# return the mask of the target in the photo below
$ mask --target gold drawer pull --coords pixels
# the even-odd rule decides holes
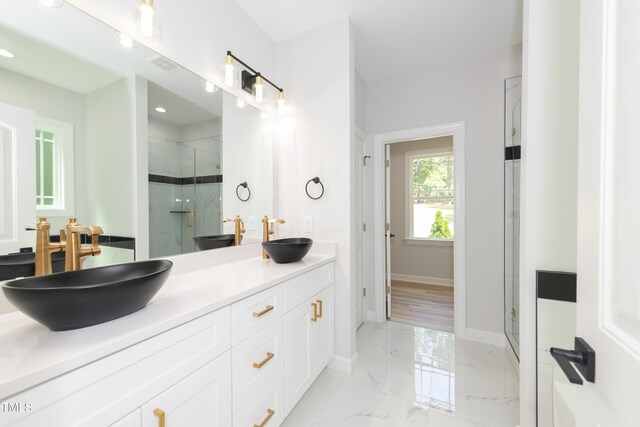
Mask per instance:
[[[267,357],[260,362],[258,363],[253,363],[253,367],[257,369],[259,369],[262,367],[274,357],[274,353],[268,352],[267,353]]]
[[[319,307],[319,311],[318,318],[322,318],[323,316],[323,301],[321,300],[316,300],[316,303],[317,301]]]
[[[165,412],[162,410],[158,408],[157,408],[155,409],[154,409],[153,413],[157,418],[158,416],[158,427],[165,427]]]
[[[314,310],[313,317],[311,320],[313,322],[317,322],[318,316],[318,311],[317,313],[318,308],[318,304],[316,303],[311,303],[311,306],[312,304]]]
[[[259,312],[253,312],[253,317],[259,318],[260,317],[266,314],[274,309],[274,306],[268,305],[267,305],[265,309]]]
[[[267,415],[265,419],[259,424],[254,424],[254,427],[265,427],[267,423],[268,423],[275,413],[275,411],[274,410],[269,408],[267,411]]]

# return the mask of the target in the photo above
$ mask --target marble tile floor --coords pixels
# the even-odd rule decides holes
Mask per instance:
[[[503,348],[468,341],[456,340],[451,333],[426,329],[396,322],[386,322],[381,324],[365,323],[358,331],[359,366],[351,376],[328,369],[324,370],[282,425],[286,427],[319,427],[332,426],[375,427],[379,426],[390,427],[416,426],[427,427],[513,427],[518,425],[519,400],[518,393],[518,380]]]

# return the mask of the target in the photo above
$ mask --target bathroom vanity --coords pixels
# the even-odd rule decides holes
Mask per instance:
[[[14,409],[1,413],[0,426],[196,426],[278,426],[333,357],[334,348],[334,249],[312,252],[299,263],[277,264],[261,258],[258,245],[225,249],[231,261],[215,265],[201,262],[212,254],[202,253],[176,257],[174,271],[165,285],[145,309],[114,321],[74,331],[52,332],[19,312],[0,315],[0,401]]]

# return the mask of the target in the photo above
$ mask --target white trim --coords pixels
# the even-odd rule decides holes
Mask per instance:
[[[454,240],[454,331],[457,338],[465,339],[467,335],[466,318],[466,282],[465,239],[465,123],[461,121],[452,123],[378,134],[374,136],[374,207],[375,219],[374,223],[375,255],[375,277],[374,275],[376,321],[381,322],[385,320],[384,263],[385,255],[384,234],[384,202],[383,198],[384,186],[384,152],[386,144],[402,142],[448,135],[453,135],[454,159],[454,183],[456,214],[456,222]]]
[[[440,286],[450,287],[454,287],[454,280],[452,279],[431,277],[424,276],[410,275],[391,273],[392,280],[395,280],[420,284],[428,284]]]
[[[60,171],[55,170],[55,175],[62,179],[62,183],[58,182],[54,191],[56,205],[43,207],[36,206],[38,216],[75,216],[75,208],[74,139],[74,128],[72,124],[44,117],[36,116],[35,123],[35,129],[53,133],[56,137],[56,141],[57,147],[54,153],[55,159],[54,166],[63,169]]]
[[[330,369],[350,375],[354,372],[357,367],[359,363],[359,353],[355,352],[351,358],[346,358],[346,357],[334,355],[330,361],[327,367]]]
[[[504,348],[505,346],[505,336],[503,332],[501,333],[490,332],[471,328],[466,328],[466,334],[464,338],[465,340],[478,342],[492,345]]]
[[[406,244],[413,245],[438,246],[454,246],[454,239],[440,239],[418,238],[405,238],[404,241]]]

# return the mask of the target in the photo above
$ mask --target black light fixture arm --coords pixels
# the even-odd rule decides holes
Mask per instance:
[[[240,64],[254,74],[254,76],[260,75],[264,81],[268,83],[273,87],[280,92],[283,92],[283,89],[278,86],[259,72],[254,69],[247,64],[236,56],[230,51],[227,51],[227,55],[230,56]]]

